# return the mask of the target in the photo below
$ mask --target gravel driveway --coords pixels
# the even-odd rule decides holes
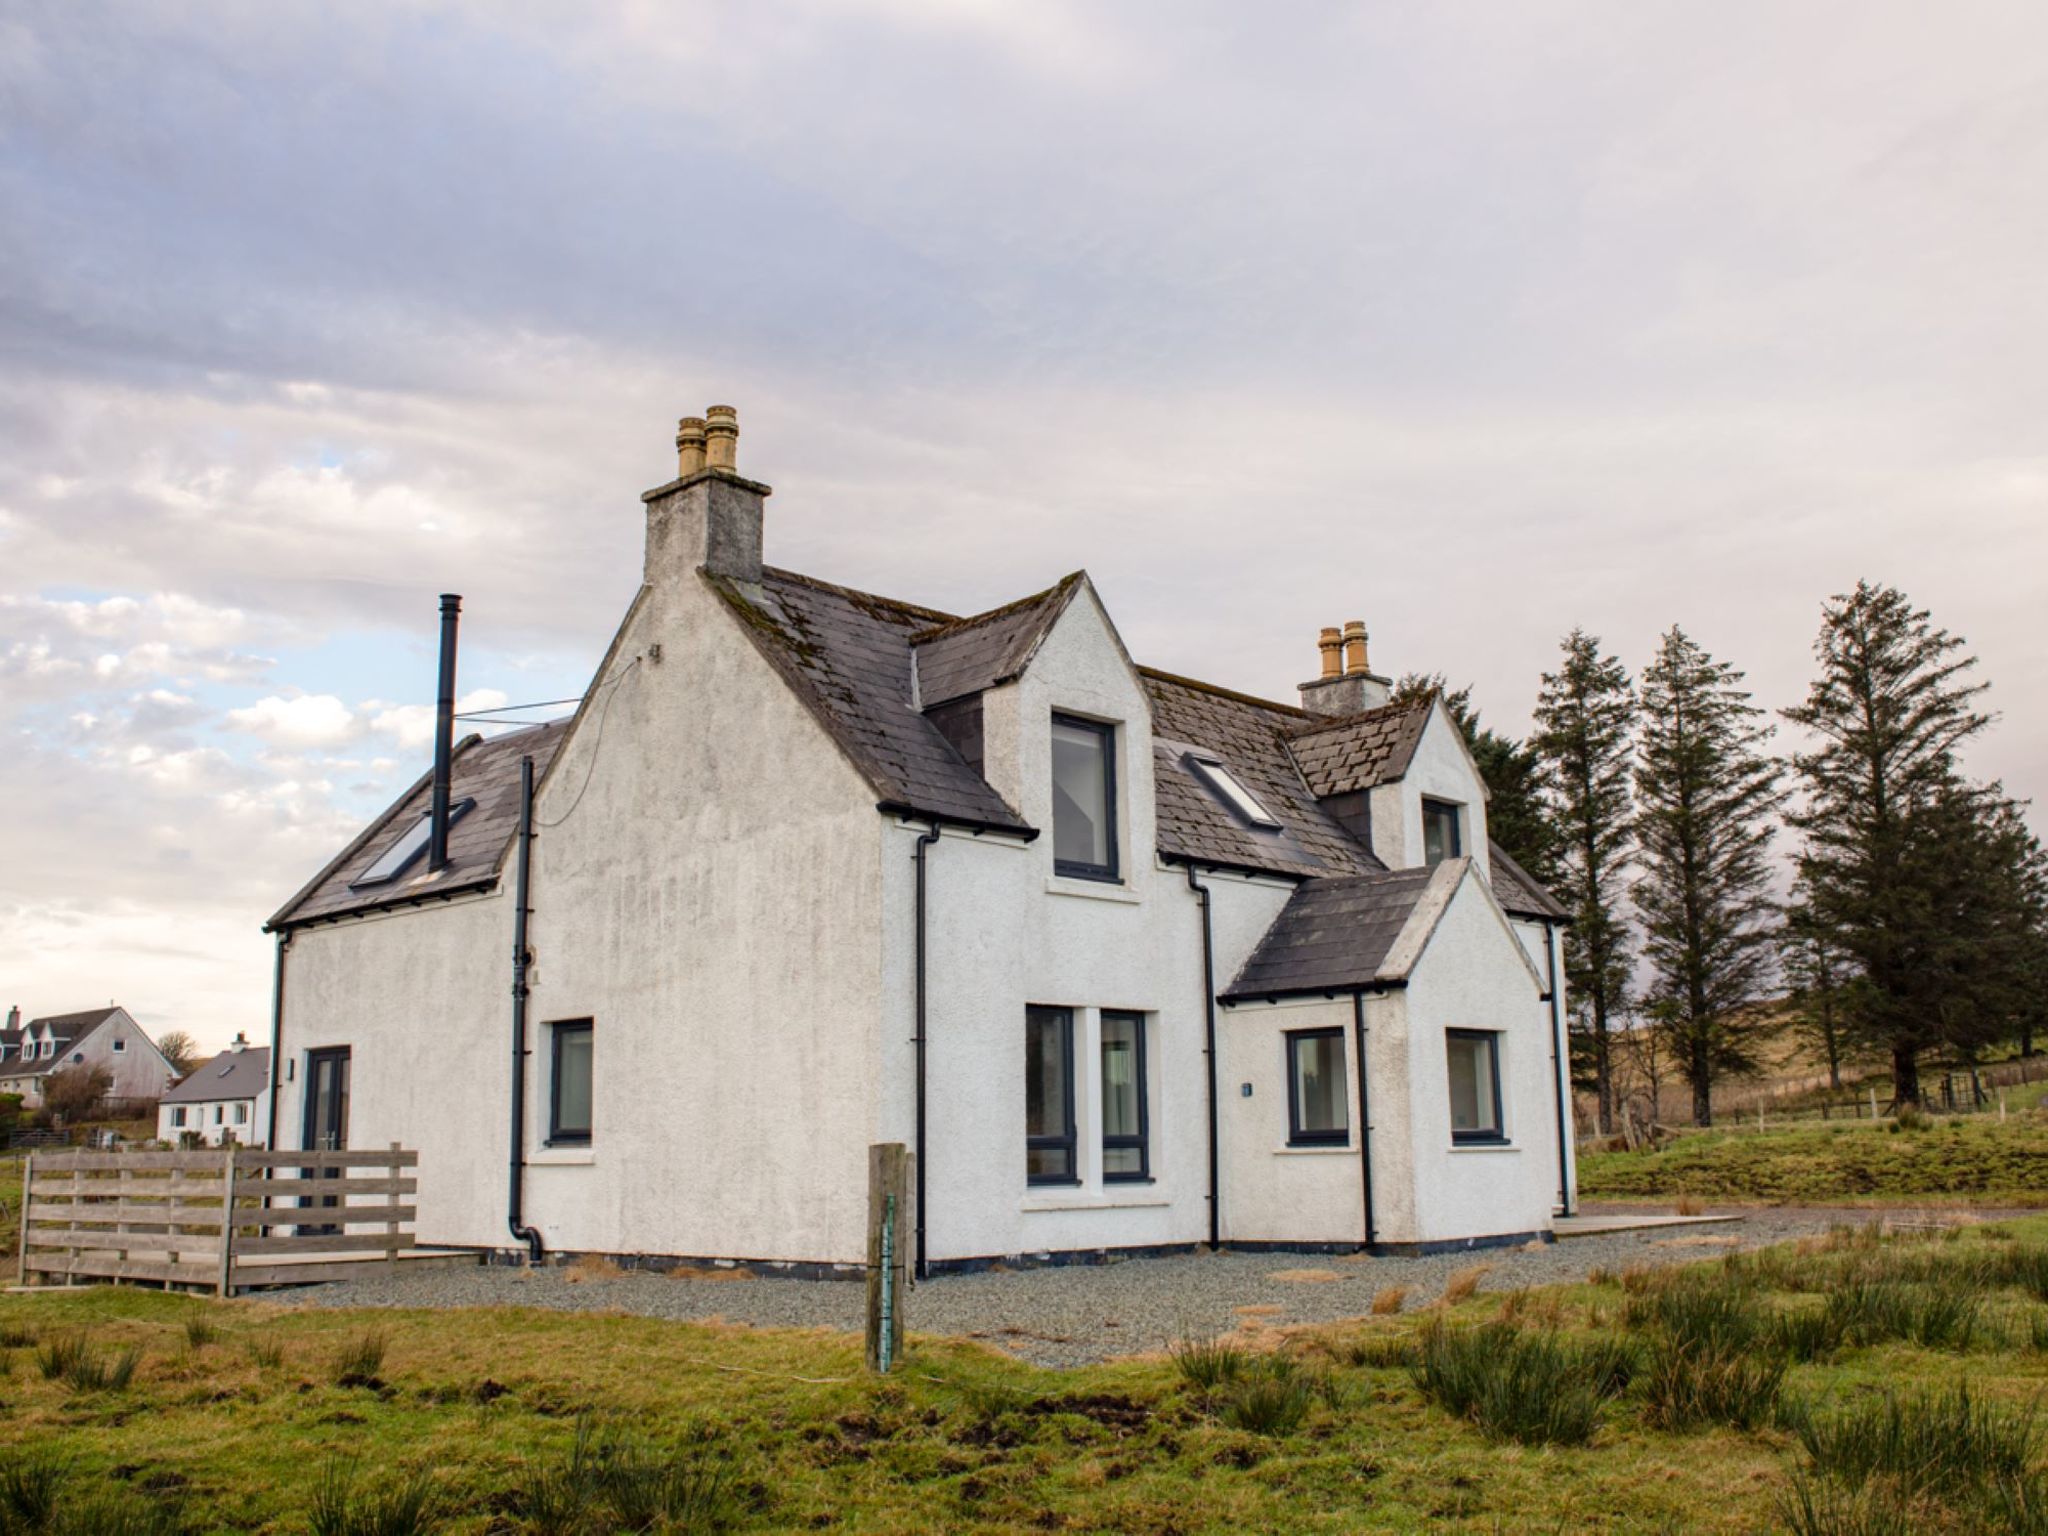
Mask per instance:
[[[1876,1220],[1884,1211],[1777,1208],[1743,1210],[1741,1221],[1658,1228],[1572,1238],[1544,1246],[1415,1258],[1223,1253],[931,1278],[911,1294],[907,1319],[913,1331],[976,1338],[1037,1364],[1064,1368],[1159,1349],[1186,1334],[1205,1336],[1237,1328],[1334,1321],[1363,1314],[1382,1286],[1409,1285],[1411,1308],[1436,1299],[1450,1273],[1478,1262],[1491,1266],[1480,1288],[1493,1291],[1579,1280],[1597,1266],[1617,1270],[1633,1262],[1680,1262],[1817,1234],[1839,1223]],[[671,1277],[648,1272],[582,1276],[574,1269],[477,1268],[426,1270],[317,1286],[265,1298],[287,1306],[428,1308],[511,1305],[570,1310],[615,1310],[657,1318],[856,1331],[862,1326],[863,1286],[849,1282]],[[1589,1207],[1589,1214],[1618,1214],[1631,1207]],[[1669,1215],[1670,1204],[1639,1209]]]

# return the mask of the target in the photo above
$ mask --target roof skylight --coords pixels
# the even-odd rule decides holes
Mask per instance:
[[[1222,801],[1249,825],[1262,830],[1280,830],[1281,824],[1217,757],[1191,752],[1183,759],[1189,768]]]
[[[351,882],[350,889],[360,889],[393,881],[425,852],[431,836],[431,813],[423,810],[416,820],[366,871]],[[473,799],[465,799],[450,805],[449,824],[451,828],[475,803]]]

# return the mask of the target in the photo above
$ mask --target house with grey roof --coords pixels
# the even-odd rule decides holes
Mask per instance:
[[[1360,622],[1321,631],[1297,702],[1265,700],[1136,662],[1084,571],[983,614],[957,615],[765,563],[766,486],[736,472],[737,418],[717,407],[678,432],[678,477],[643,496],[644,578],[576,711],[566,721],[455,741],[444,701],[436,771],[425,774],[277,910],[272,1145],[417,1147],[421,1240],[511,1255],[603,1254],[627,1263],[742,1262],[771,1274],[859,1274],[865,1264],[868,1147],[898,1141],[914,1151],[913,1254],[920,1272],[1213,1247],[1426,1251],[1543,1239],[1573,1200],[1557,902],[1487,838],[1485,789],[1458,727],[1438,698],[1393,702]],[[453,694],[455,598],[443,598],[443,701]]]
[[[157,1139],[172,1144],[267,1146],[270,1091],[270,1049],[251,1046],[240,1032],[228,1048],[197,1067],[165,1093],[158,1106]]]
[[[176,1077],[176,1070],[123,1006],[112,1004],[104,1007],[38,1017],[22,1023],[19,1006],[10,1007],[4,1027],[0,1027],[0,1093],[21,1095],[27,1109],[40,1108],[49,1076],[68,1068],[105,1069],[110,1083],[105,1097],[132,1105],[156,1100]]]

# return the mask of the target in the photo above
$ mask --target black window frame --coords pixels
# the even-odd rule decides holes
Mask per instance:
[[[1106,864],[1055,858],[1055,874],[1062,877],[1091,880],[1108,883],[1121,883],[1116,763],[1116,726],[1112,724],[1054,711],[1051,725],[1092,732],[1100,739],[1103,769]],[[1057,849],[1057,808],[1054,804],[1054,845]]]
[[[1105,1130],[1102,1137],[1103,1183],[1152,1183],[1149,1155],[1149,1090],[1147,1054],[1147,1015],[1139,1010],[1106,1009],[1100,1013],[1101,1024],[1106,1027],[1111,1020],[1128,1021],[1134,1025],[1135,1057],[1135,1085],[1138,1113],[1137,1134],[1112,1135]],[[1133,1149],[1138,1152],[1138,1168],[1134,1171],[1110,1171],[1108,1153]],[[1103,1093],[1107,1088],[1107,1066],[1099,1063],[1098,1068]]]
[[[1301,1147],[1350,1147],[1348,1060],[1345,1045],[1345,1031],[1340,1025],[1288,1031],[1284,1033],[1289,1121],[1289,1145]],[[1345,1126],[1341,1131],[1302,1129],[1297,1053],[1301,1043],[1313,1039],[1333,1039],[1337,1042],[1339,1059],[1346,1064],[1347,1079],[1337,1101],[1346,1105]]]
[[[1462,808],[1458,803],[1424,795],[1421,802],[1424,827],[1424,863],[1438,863],[1463,856]],[[1451,847],[1438,859],[1433,861],[1428,858],[1428,830],[1433,811],[1446,814],[1449,826]]]
[[[594,1020],[586,1018],[550,1022],[550,1071],[548,1147],[586,1147],[592,1144],[594,1125]],[[590,1106],[590,1122],[580,1130],[563,1128],[561,1122],[561,1065],[564,1040],[578,1035],[590,1038],[591,1060],[592,1102]]]
[[[1460,1040],[1484,1041],[1488,1046],[1493,1105],[1494,1130],[1459,1130],[1453,1127],[1451,1134],[1453,1145],[1507,1145],[1509,1140],[1506,1133],[1500,1071],[1500,1031],[1468,1028],[1450,1028],[1445,1031],[1447,1053],[1452,1042]]]
[[[1026,1005],[1027,1075],[1033,1067],[1029,1058],[1031,1015],[1035,1013],[1057,1016],[1061,1026],[1061,1044],[1065,1068],[1063,1075],[1065,1133],[1060,1136],[1031,1135],[1027,1124],[1026,1147],[1026,1186],[1072,1187],[1080,1183],[1078,1156],[1078,1126],[1075,1097],[1074,1007],[1058,1005]],[[1066,1171],[1062,1173],[1038,1173],[1031,1171],[1031,1154],[1046,1151],[1064,1151]]]

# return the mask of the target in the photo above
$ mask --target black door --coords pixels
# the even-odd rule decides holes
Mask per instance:
[[[334,1151],[346,1148],[350,1066],[349,1048],[316,1049],[308,1054],[302,1150]],[[340,1202],[337,1196],[325,1196],[304,1203],[331,1208]],[[300,1233],[339,1233],[339,1227],[299,1227]],[[321,1170],[308,1176],[339,1178],[343,1171],[338,1167]]]

